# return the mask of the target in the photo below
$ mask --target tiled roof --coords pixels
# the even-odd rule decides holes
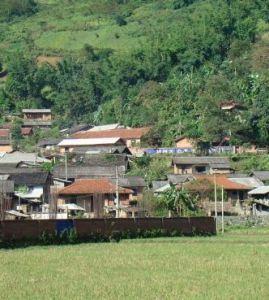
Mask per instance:
[[[131,188],[140,187],[146,187],[146,183],[143,177],[139,176],[127,176],[123,178],[119,178],[119,185],[123,187]]]
[[[264,195],[269,193],[269,186],[262,186],[258,187],[252,190],[247,194],[251,195]]]
[[[253,171],[252,175],[263,181],[269,181],[269,171]]]
[[[41,186],[45,185],[48,179],[49,173],[40,171],[41,172],[23,173],[11,174],[11,179],[16,183],[14,184],[20,186],[18,185],[34,186],[41,185]]]
[[[21,134],[24,135],[30,135],[32,132],[32,128],[30,127],[23,127],[25,128],[21,128]]]
[[[29,153],[17,151],[13,151],[15,152],[5,154],[1,157],[0,158],[0,164],[17,164],[21,162],[36,163],[41,163],[50,161],[46,159],[38,156],[36,153]]]
[[[193,179],[193,176],[191,175],[184,175],[186,174],[180,175],[168,174],[167,177],[169,182],[173,183],[174,184],[178,184],[183,183],[187,181],[189,181]]]
[[[116,193],[116,187],[112,182],[107,179],[82,179],[76,181],[72,184],[62,189],[59,193],[61,195],[73,195],[92,194],[112,194]],[[119,187],[118,191],[119,191],[120,194],[131,194],[133,191],[129,189]]]
[[[152,181],[152,187],[153,191],[154,191],[162,187],[167,185],[168,184],[170,183],[167,181]]]
[[[185,165],[191,165],[196,164],[209,165],[213,168],[218,168],[216,169],[223,168],[230,168],[230,163],[228,158],[226,157],[211,157],[207,156],[203,157],[194,157],[186,156],[184,157],[174,157],[172,161],[174,163],[172,164]]]
[[[0,129],[0,137],[10,138],[9,137],[10,133],[10,130],[8,129]]]
[[[67,169],[68,177],[69,178],[95,178],[100,177],[98,178],[109,177],[115,177],[116,175],[116,167],[114,166],[93,166],[85,164],[81,165],[68,165]],[[53,174],[54,178],[65,178],[65,166],[61,165],[59,165],[54,167]],[[127,165],[120,165],[122,166],[118,166],[118,171],[119,175],[121,175],[125,174],[127,169]]]
[[[143,128],[129,128],[131,129],[122,128],[110,130],[94,131],[93,130],[85,132],[81,132],[73,135],[73,138],[108,138],[119,137],[123,139],[139,139],[144,135],[148,133],[150,129],[149,127],[145,127]]]
[[[250,190],[251,188],[245,185],[234,182],[228,178],[222,175],[215,175],[217,176],[211,175],[193,175],[194,178],[198,180],[206,180],[213,184],[214,184],[216,177],[216,185],[219,187],[223,187],[225,191],[226,190]]]

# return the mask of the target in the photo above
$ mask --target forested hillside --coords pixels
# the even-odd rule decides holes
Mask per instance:
[[[2,116],[8,112],[20,112],[22,108],[51,108],[56,117],[55,126],[62,127],[76,122],[103,123],[117,122],[131,126],[154,126],[148,141],[156,142],[161,139],[164,146],[173,145],[175,137],[181,135],[198,138],[205,143],[217,143],[229,135],[231,144],[255,143],[260,146],[268,146],[269,139],[269,0],[155,0],[0,0],[0,74],[7,70],[9,75],[0,77],[0,111]],[[241,105],[240,116],[235,112],[228,113],[220,109],[221,102],[232,100]]]

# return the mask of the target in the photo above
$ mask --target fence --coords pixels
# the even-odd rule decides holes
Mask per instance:
[[[78,237],[85,237],[91,234],[99,233],[97,234],[109,235],[114,232],[120,232],[122,233],[139,231],[162,230],[169,232],[177,231],[184,235],[200,234],[203,235],[211,234],[212,235],[216,233],[215,228],[215,220],[211,217],[192,217],[188,218],[150,218],[116,219],[79,219],[57,220],[8,220],[0,222],[0,239],[4,241],[12,240],[31,239],[38,239],[44,232],[51,234],[59,233],[67,229],[74,228],[76,231]]]

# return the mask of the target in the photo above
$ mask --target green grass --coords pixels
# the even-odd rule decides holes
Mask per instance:
[[[2,299],[268,299],[269,295],[268,279],[269,275],[269,228],[242,230],[231,230],[223,236],[200,238],[167,238],[123,241],[117,244],[84,244],[72,246],[52,246],[0,251],[0,294]]]
[[[85,44],[89,44],[95,48],[109,48],[115,50],[125,50],[132,49],[135,47],[139,47],[145,41],[145,37],[139,37],[137,33],[138,24],[133,23],[126,26],[121,26],[113,25],[102,27],[98,30],[86,31],[80,31],[82,30],[74,31],[75,30],[69,31],[47,32],[42,34],[40,38],[36,40],[36,47],[44,49],[58,49],[69,50],[69,51],[82,49]]]

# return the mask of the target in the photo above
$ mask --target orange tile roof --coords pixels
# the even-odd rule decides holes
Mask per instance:
[[[10,130],[8,129],[0,129],[0,137],[9,137],[10,134]]]
[[[82,179],[76,181],[72,184],[62,189],[59,193],[61,195],[72,195],[91,194],[107,194],[116,193],[116,187],[112,182],[107,179]],[[119,193],[122,194],[130,194],[134,192],[130,189],[124,188],[119,187]]]
[[[74,138],[106,138],[119,137],[123,139],[139,139],[144,135],[148,133],[150,129],[149,127],[146,127],[142,128],[133,128],[127,129],[125,128],[108,130],[98,131],[86,131],[77,133],[72,136]]]
[[[215,175],[217,176],[211,175],[193,175],[194,178],[198,180],[200,179],[203,180],[203,179],[207,180],[214,185],[215,179],[216,176],[216,185],[219,187],[223,187],[225,191],[226,190],[248,190],[252,189],[248,187],[248,186],[234,182],[230,180],[226,176],[222,175]]]

